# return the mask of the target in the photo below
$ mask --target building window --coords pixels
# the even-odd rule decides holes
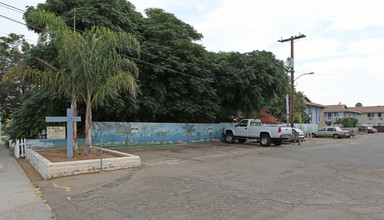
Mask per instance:
[[[332,113],[330,112],[328,112],[328,120],[331,120],[332,118]]]
[[[370,117],[374,117],[374,113],[368,113],[367,116]]]
[[[378,117],[382,117],[382,113],[378,113]]]

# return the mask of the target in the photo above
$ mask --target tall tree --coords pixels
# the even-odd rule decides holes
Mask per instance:
[[[28,14],[37,9],[51,12],[61,17],[65,24],[69,27],[74,28],[74,23],[77,30],[84,31],[93,27],[93,26],[106,27],[115,32],[127,32],[132,34],[139,39],[141,38],[140,27],[142,20],[142,15],[138,12],[135,11],[135,6],[128,1],[122,0],[47,0],[46,2],[37,5],[37,7],[29,7],[25,15],[28,28],[40,34],[44,28],[44,25],[38,23],[38,22],[28,19]]]
[[[166,12],[161,9],[146,9],[147,18],[144,19],[143,30],[144,40],[142,44],[142,60],[156,65],[152,66],[145,64],[139,66],[141,74],[140,83],[142,89],[140,97],[140,119],[146,121],[175,122],[213,122],[221,108],[218,104],[218,99],[215,87],[212,86],[213,77],[212,68],[212,60],[210,54],[200,45],[194,42],[202,39],[202,34],[198,33],[193,27],[180,20],[174,15]]]
[[[234,115],[240,111],[249,116],[254,112],[258,112],[270,104],[277,97],[284,97],[288,93],[289,85],[288,77],[285,70],[284,63],[276,58],[271,52],[263,51],[253,51],[245,54],[236,52],[226,53],[218,53],[216,62],[218,65],[216,72],[216,78],[215,85],[218,89],[218,94],[221,99],[221,104],[225,110],[223,114],[227,116]]]
[[[23,35],[18,35],[13,33],[6,36],[0,37],[0,104],[0,114],[1,122],[4,123],[5,121],[10,119],[10,114],[20,106],[21,96],[29,87],[23,80],[21,75],[12,70],[22,63],[26,56],[30,48],[29,43],[25,41]]]
[[[65,114],[65,105],[69,104],[55,92],[51,90],[43,89],[36,89],[25,92],[21,98],[21,103],[19,107],[12,112],[11,116],[12,120],[10,122],[9,127],[6,128],[5,131],[11,140],[14,140],[24,138],[37,138],[36,135],[46,128],[45,116],[50,115],[55,115],[56,113]]]
[[[85,132],[86,140],[86,145],[85,154],[88,155],[92,152],[92,106],[101,106],[107,99],[112,99],[122,91],[129,90],[131,94],[136,95],[137,86],[135,80],[138,74],[138,70],[134,62],[122,57],[121,54],[127,50],[123,45],[127,45],[138,53],[139,49],[139,45],[135,38],[129,34],[124,32],[115,33],[106,28],[93,27],[82,34],[71,30],[67,27],[63,20],[52,13],[44,11],[35,11],[29,14],[30,19],[46,26],[52,38],[57,43],[58,55],[58,62],[62,68],[55,71],[48,72],[44,78],[50,80],[52,87],[56,88],[70,99],[74,94],[82,102],[86,104]]]
[[[138,40],[142,39],[141,35],[142,15],[136,11],[134,5],[127,1],[123,0],[97,0],[93,1],[87,0],[47,0],[45,3],[39,4],[35,7],[29,7],[24,16],[29,29],[41,34],[41,36],[45,36],[44,31],[44,25],[32,20],[27,15],[38,9],[44,10],[52,12],[61,17],[68,27],[76,28],[76,30],[81,32],[90,29],[94,26],[101,26],[106,27],[115,32],[127,32],[134,35]],[[139,108],[136,100],[132,98],[130,94],[123,92],[112,101],[107,103],[103,106],[99,106],[94,113],[95,119],[101,121],[105,120],[122,121],[128,121],[133,119]],[[32,49],[33,56],[28,65],[46,69],[34,57],[38,57],[48,62],[59,69],[60,66],[57,62],[58,53],[54,42],[44,42],[44,44],[40,44],[36,47]],[[136,56],[128,50],[127,55]],[[76,103],[73,99],[72,106],[76,106]],[[79,114],[84,114],[81,108]],[[74,133],[77,127],[74,124]],[[76,108],[73,112],[76,113]],[[129,45],[124,46],[129,47]]]

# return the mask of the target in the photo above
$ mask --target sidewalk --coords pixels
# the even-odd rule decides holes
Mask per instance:
[[[0,140],[0,220],[7,219],[7,220],[12,219],[53,219],[52,215],[40,197],[34,192],[34,187],[24,172],[20,167],[14,157],[10,154],[8,149],[6,149],[4,144]]]

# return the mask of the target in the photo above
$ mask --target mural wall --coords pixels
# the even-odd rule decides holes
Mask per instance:
[[[223,137],[223,128],[232,125],[231,123],[209,124],[189,123],[185,124],[179,123],[151,123],[105,122],[93,122],[93,128],[92,143],[100,143],[100,137],[101,131],[103,136],[103,144],[110,146],[124,146],[131,145],[135,146],[146,145],[160,145],[188,143],[197,143],[221,141]]]
[[[93,145],[98,146],[100,145],[100,136],[102,131],[103,139],[103,145],[106,147],[136,147],[152,145],[167,145],[191,143],[218,142],[223,140],[223,128],[234,124],[232,123],[208,124],[190,123],[186,124],[176,123],[138,123],[116,122],[94,122],[93,125],[92,141]],[[37,148],[66,147],[66,140],[64,139],[55,140],[47,139],[27,139],[27,147]],[[312,124],[295,124],[295,127],[299,128],[306,133],[318,130],[318,125]],[[78,139],[79,146],[85,146],[85,139]],[[286,126],[286,124],[282,124],[278,126]]]

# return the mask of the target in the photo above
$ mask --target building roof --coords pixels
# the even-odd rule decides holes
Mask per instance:
[[[352,107],[349,109],[354,109],[352,110],[357,111],[363,113],[369,113],[380,112],[384,112],[384,106],[367,106],[365,107]]]
[[[326,107],[324,111],[325,112],[346,112],[361,113],[361,112],[356,110],[352,108],[348,108],[345,104],[341,104],[337,105],[326,105]]]
[[[306,96],[304,96],[304,103],[307,105],[315,106],[323,108],[327,108],[325,107],[327,106],[319,104],[315,103],[314,103]]]
[[[327,106],[319,104],[307,101],[304,101],[304,102],[306,105],[315,106],[323,108],[327,108],[325,107]]]

